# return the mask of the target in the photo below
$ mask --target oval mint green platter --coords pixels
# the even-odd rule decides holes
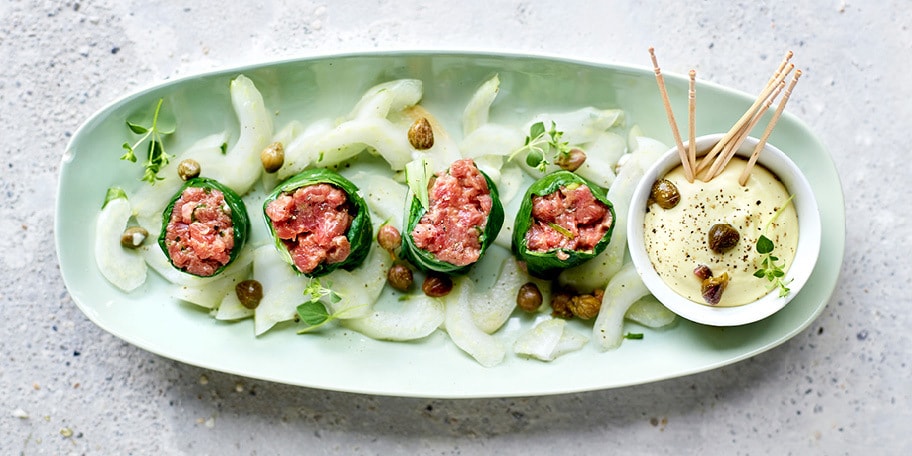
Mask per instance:
[[[317,334],[296,335],[294,326],[280,327],[255,338],[252,320],[222,323],[203,311],[169,297],[167,282],[150,270],[147,283],[127,295],[109,284],[98,271],[93,256],[94,222],[108,187],[119,184],[129,192],[140,186],[141,166],[119,160],[122,144],[132,138],[124,120],[162,97],[176,116],[178,126],[169,148],[175,152],[205,136],[226,130],[238,136],[229,97],[229,81],[241,73],[255,82],[269,108],[276,111],[276,129],[295,119],[303,123],[346,114],[368,87],[397,78],[420,78],[425,86],[422,104],[452,131],[462,131],[459,121],[466,103],[479,84],[496,73],[501,77],[501,90],[491,112],[491,121],[516,124],[540,112],[554,112],[589,106],[624,109],[629,125],[638,124],[645,135],[673,144],[653,72],[646,68],[512,54],[419,51],[333,55],[266,63],[211,72],[168,81],[117,100],[93,115],[75,134],[63,156],[57,198],[55,232],[62,277],[75,303],[98,327],[145,350],[192,365],[259,379],[321,389],[393,396],[463,398],[546,395],[602,389],[652,382],[706,371],[740,361],[776,347],[808,327],[824,309],[836,285],[844,251],[845,217],[842,191],[835,166],[820,140],[800,120],[786,112],[769,140],[797,163],[812,184],[824,228],[820,257],[808,283],[787,307],[765,320],[744,326],[720,328],[699,325],[680,319],[671,329],[651,330],[627,322],[629,331],[645,333],[643,340],[625,340],[618,350],[601,352],[592,344],[549,363],[517,357],[510,352],[501,365],[485,369],[458,348],[440,331],[422,340],[407,343],[378,341],[341,328]],[[749,94],[702,82],[698,86],[698,135],[727,131],[754,100]],[[666,83],[679,119],[686,119],[687,77],[666,74]],[[505,328],[516,327],[524,317],[515,313]],[[587,333],[591,327],[582,323],[577,328]]]

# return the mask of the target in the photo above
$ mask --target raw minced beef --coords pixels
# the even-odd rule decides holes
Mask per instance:
[[[493,205],[493,201],[485,178],[470,159],[463,159],[453,163],[447,172],[438,173],[429,192],[429,207],[411,233],[415,246],[431,253],[439,260],[458,266],[464,266],[474,263],[479,259],[482,245],[480,237],[486,225]]]
[[[322,183],[298,188],[292,192],[282,194],[268,204],[265,210],[276,233],[288,250],[296,267],[303,273],[311,273],[322,263],[331,264],[341,262],[347,258],[351,250],[350,240],[345,236],[354,218],[350,213],[347,195],[337,187]]]
[[[544,252],[560,249],[579,251],[592,251],[613,223],[612,216],[608,206],[594,198],[589,188],[584,185],[562,187],[548,196],[532,196],[532,216],[534,222],[526,234],[527,249],[531,251]],[[559,252],[558,256],[567,256],[565,252]]]
[[[211,276],[222,266],[229,262],[231,252],[234,247],[234,231],[230,208],[225,201],[223,193],[219,190],[193,187],[187,187],[174,204],[169,222],[166,227],[166,244],[171,261],[177,267],[189,273],[201,276]]]

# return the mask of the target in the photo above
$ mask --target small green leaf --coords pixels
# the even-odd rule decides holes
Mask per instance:
[[[125,191],[118,187],[111,187],[107,189],[103,204],[102,209],[110,202],[117,199],[122,198],[127,199],[127,195]]]
[[[305,296],[309,296],[312,300],[318,300],[332,292],[323,286],[319,278],[312,278],[304,289],[303,293]]]
[[[764,278],[766,275],[766,270],[764,269],[759,269],[753,273],[753,276],[759,278]]]
[[[148,132],[149,130],[148,128],[133,122],[127,121],[126,122],[126,123],[130,130],[137,134],[144,134]]]
[[[317,326],[327,321],[330,316],[324,305],[317,300],[312,300],[300,304],[296,309],[297,313],[302,321],[310,326]]]
[[[530,127],[530,134],[526,140],[526,144],[528,144],[535,139],[545,134],[545,128],[543,122],[537,122]]]
[[[126,151],[120,158],[122,160],[127,160],[132,162],[136,162],[137,158],[131,145],[125,142],[122,146]]]
[[[223,155],[227,153],[227,149],[228,145],[227,142],[223,142],[220,146],[220,150]]]
[[[526,159],[526,164],[531,167],[536,168],[540,166],[544,160],[543,154],[537,150],[533,150],[527,154]]]
[[[761,235],[756,244],[757,251],[761,254],[768,254],[773,251],[774,245],[772,241],[764,235]]]
[[[624,335],[624,339],[639,340],[644,338],[644,334],[642,333],[631,333],[629,332]]]

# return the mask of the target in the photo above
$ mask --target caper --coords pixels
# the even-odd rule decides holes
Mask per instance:
[[[434,297],[443,297],[451,292],[453,284],[452,279],[448,276],[441,274],[429,273],[422,285],[422,290],[427,296]]]
[[[681,196],[676,186],[670,181],[666,179],[659,179],[652,186],[650,199],[664,209],[670,209],[676,206],[680,202]]]
[[[149,232],[140,226],[131,226],[126,228],[121,237],[121,245],[126,248],[134,249],[139,247],[145,240],[148,236]]]
[[[273,173],[279,170],[284,165],[284,145],[280,142],[274,142],[268,146],[261,152],[260,157],[263,168],[268,173]]]
[[[434,144],[434,135],[433,130],[429,122],[426,118],[423,117],[416,120],[409,129],[407,135],[410,143],[416,150],[423,150],[430,149]]]
[[[183,159],[178,165],[177,172],[180,178],[185,181],[195,178],[199,176],[201,172],[201,168],[199,163],[195,160],[191,159]]]
[[[587,157],[584,151],[578,148],[573,148],[567,153],[562,155],[556,160],[556,164],[561,168],[571,172],[577,170],[585,162]]]
[[[575,296],[572,297],[569,304],[569,309],[574,316],[583,320],[588,320],[597,316],[598,316],[601,307],[603,294],[600,289],[592,294],[587,294]]]
[[[702,281],[701,286],[701,295],[706,303],[712,305],[716,305],[721,301],[722,295],[730,279],[727,272],[723,272],[722,275],[708,278]]]
[[[520,287],[519,292],[518,290],[516,301],[519,308],[527,312],[536,312],[542,304],[543,300],[541,292],[536,284],[532,282],[528,282]]]
[[[562,290],[552,294],[551,300],[552,316],[560,318],[572,318],[573,314],[570,309],[570,303],[572,296],[569,292]]]
[[[237,296],[241,304],[248,309],[255,309],[259,304],[263,297],[262,285],[257,280],[244,280],[236,285],[235,290]]]
[[[378,229],[377,240],[379,245],[384,249],[390,252],[393,252],[401,246],[401,235],[398,229],[393,226],[388,224],[384,224]]]
[[[716,253],[723,253],[731,249],[736,246],[740,239],[740,236],[737,230],[729,224],[714,224],[710,229],[708,233],[708,244],[710,249]]]
[[[702,281],[713,276],[711,269],[707,265],[703,264],[698,264],[693,271],[694,275]]]
[[[408,291],[411,287],[413,283],[413,273],[408,267],[402,264],[394,264],[389,270],[387,276],[388,282],[392,288],[401,291]]]

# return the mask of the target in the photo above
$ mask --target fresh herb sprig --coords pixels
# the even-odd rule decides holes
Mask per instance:
[[[164,137],[174,132],[174,125],[163,126],[159,118],[164,99],[159,99],[152,118],[151,125],[147,126],[137,122],[125,121],[131,131],[142,136],[133,143],[125,142],[122,146],[126,151],[119,159],[137,162],[136,149],[148,139],[148,149],[147,158],[144,164],[144,173],[141,180],[152,184],[161,179],[157,174],[168,163],[172,156],[166,153],[163,143]]]
[[[569,143],[561,140],[564,133],[556,128],[556,124],[552,120],[550,128],[546,130],[543,122],[538,122],[531,125],[529,134],[526,138],[523,146],[512,153],[510,157],[511,160],[518,155],[525,152],[525,161],[528,166],[538,169],[541,172],[545,172],[547,166],[561,159],[569,156],[571,150]],[[552,155],[553,159],[549,160],[548,155]]]
[[[774,243],[766,234],[771,225],[788,206],[794,197],[792,194],[781,207],[775,212],[773,216],[767,223],[755,246],[757,251],[761,256],[761,263],[760,268],[752,274],[758,278],[766,278],[772,285],[771,289],[779,287],[779,297],[786,296],[791,292],[787,285],[792,281],[782,279],[785,277],[784,264],[777,263],[780,259],[773,254],[775,247]]]
[[[329,313],[326,307],[321,301],[325,296],[333,304],[340,302],[342,298],[334,291],[328,287],[332,284],[328,282],[324,287],[319,278],[313,278],[304,290],[304,295],[310,298],[310,299],[297,306],[296,311],[301,321],[309,326],[301,329],[296,333],[301,334],[311,332],[331,322],[336,319],[341,318],[347,313],[364,306],[358,306],[347,308],[335,313]]]

